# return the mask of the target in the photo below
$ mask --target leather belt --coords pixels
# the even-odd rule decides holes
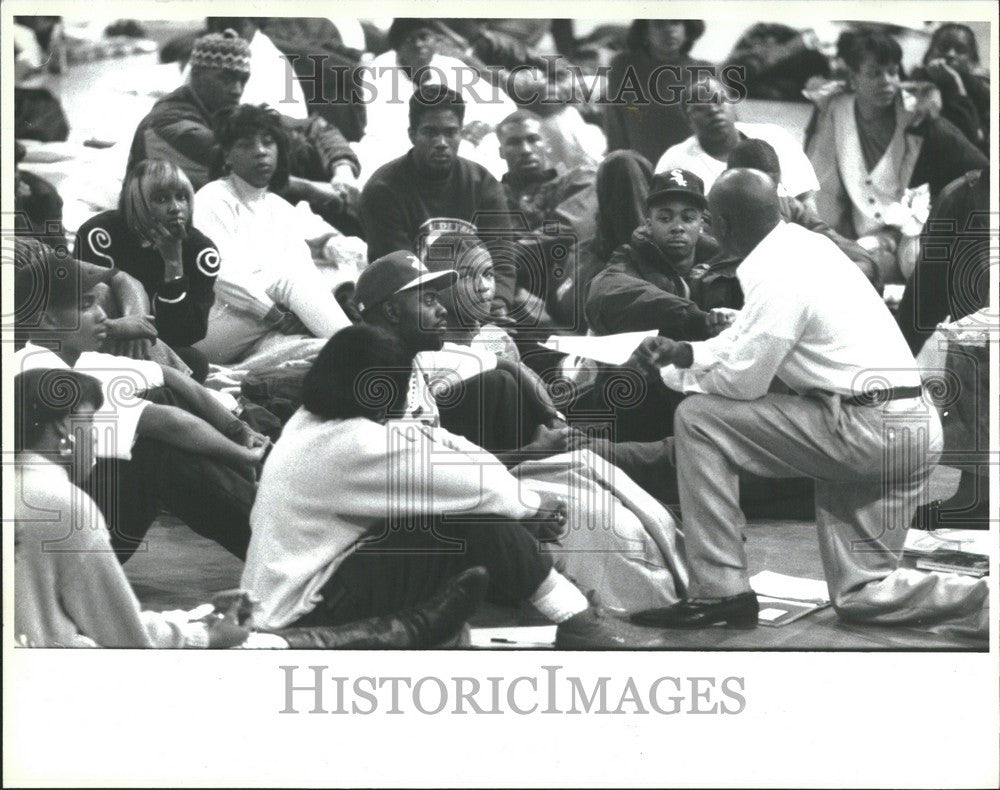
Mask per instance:
[[[873,406],[882,404],[892,400],[913,398],[922,396],[922,387],[915,386],[913,387],[895,387],[887,389],[875,390],[851,397],[842,397],[842,404],[856,406]]]

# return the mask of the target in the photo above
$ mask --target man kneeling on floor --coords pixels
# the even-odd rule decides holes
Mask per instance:
[[[935,407],[923,399],[918,368],[893,319],[859,269],[829,239],[782,220],[774,182],[761,171],[734,168],[719,177],[709,196],[714,232],[725,249],[744,258],[737,272],[747,302],[734,324],[716,338],[694,344],[650,337],[638,348],[633,360],[676,390],[692,393],[678,408],[675,419],[680,501],[684,517],[685,551],[690,575],[689,598],[671,607],[637,613],[632,620],[643,625],[693,628],[723,622],[742,627],[758,623],[758,601],[748,582],[746,554],[740,537],[746,521],[738,505],[738,474],[742,470],[769,477],[814,477],[820,552],[834,608],[842,619],[883,624],[949,622],[948,627],[980,637],[988,632],[988,589],[986,580],[899,568],[906,532],[942,446],[941,424]],[[767,392],[776,376],[798,395]]]

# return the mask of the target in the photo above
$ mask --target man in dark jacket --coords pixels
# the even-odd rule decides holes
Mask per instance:
[[[656,329],[661,335],[678,340],[705,339],[726,321],[725,314],[704,312],[691,300],[689,278],[695,265],[709,259],[714,248],[698,243],[702,235],[705,201],[703,183],[699,177],[685,170],[675,169],[654,176],[646,201],[647,211],[646,222],[633,233],[630,243],[619,247],[613,254],[607,267],[593,279],[588,294],[586,313],[589,326],[597,335]]]
[[[596,234],[598,209],[596,183],[596,168],[586,165],[568,169],[560,165],[552,166],[549,146],[538,115],[526,110],[518,110],[499,123],[495,130],[500,142],[500,155],[507,165],[507,173],[501,178],[508,205],[518,224],[527,231],[518,240],[531,253],[522,258],[521,285],[549,305],[556,302],[575,276],[582,244],[592,243]]]
[[[187,174],[196,191],[212,179],[211,172],[218,159],[219,151],[213,128],[213,118],[219,110],[238,104],[250,72],[250,51],[248,43],[230,30],[223,33],[211,33],[196,40],[190,56],[190,84],[182,86],[158,101],[137,127],[129,154],[128,169],[144,159],[157,158],[174,162]],[[356,177],[360,170],[358,160],[340,131],[319,117],[298,120],[282,116],[291,141],[290,156],[291,179],[282,196],[294,203],[305,199],[316,212],[334,224],[346,198],[331,182],[338,168],[348,166]]]

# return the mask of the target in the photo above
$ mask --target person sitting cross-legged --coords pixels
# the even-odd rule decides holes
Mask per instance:
[[[384,615],[422,600],[454,573],[479,564],[489,570],[488,600],[510,604],[528,600],[549,620],[558,624],[557,646],[624,646],[612,619],[591,608],[580,590],[553,568],[551,557],[540,550],[538,539],[557,534],[565,520],[565,503],[551,494],[540,495],[519,483],[498,460],[461,437],[418,421],[391,419],[405,404],[414,354],[383,329],[361,325],[337,333],[318,356],[303,385],[303,407],[289,420],[265,465],[251,519],[253,532],[241,585],[261,602],[253,623],[267,629],[341,624],[366,617]]]

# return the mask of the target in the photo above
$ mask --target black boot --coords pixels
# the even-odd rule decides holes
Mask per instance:
[[[419,606],[391,615],[370,618],[336,626],[319,626],[283,629],[277,632],[294,649],[417,649],[434,647],[455,636],[465,623],[478,609],[486,593],[490,575],[484,567],[473,567],[462,572],[445,584],[437,594]]]

